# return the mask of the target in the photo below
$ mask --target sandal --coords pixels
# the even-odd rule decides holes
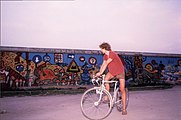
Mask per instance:
[[[123,109],[122,111],[122,115],[127,115],[127,110]]]

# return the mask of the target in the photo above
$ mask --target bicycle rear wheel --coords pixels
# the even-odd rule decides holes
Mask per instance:
[[[116,103],[116,107],[119,112],[122,112],[122,96],[120,90],[117,91]],[[127,87],[125,88],[126,94],[126,109],[127,109],[129,101],[129,92]]]
[[[99,87],[95,87],[93,88],[92,88],[86,91],[83,95],[81,99],[81,110],[84,116],[89,119],[92,120],[98,120],[106,118],[110,113],[112,109],[112,98],[109,92],[105,90],[101,90],[101,88]],[[108,99],[109,101],[105,103],[103,102],[104,96],[108,96]]]

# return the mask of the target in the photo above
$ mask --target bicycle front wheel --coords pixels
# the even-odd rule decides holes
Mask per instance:
[[[81,99],[81,110],[84,116],[89,119],[92,120],[100,120],[106,118],[110,113],[112,109],[112,98],[110,94],[107,90],[103,89],[103,90],[99,87],[95,87],[93,88],[92,88],[86,91],[83,95]],[[103,100],[104,100],[104,96],[108,96],[108,102],[105,103]]]

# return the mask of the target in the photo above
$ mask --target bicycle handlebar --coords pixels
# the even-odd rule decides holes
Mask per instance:
[[[99,81],[105,80],[104,79],[105,75],[102,75],[98,77],[94,75],[93,74],[93,78],[91,82],[92,82],[94,86],[96,82],[97,85],[100,85]]]

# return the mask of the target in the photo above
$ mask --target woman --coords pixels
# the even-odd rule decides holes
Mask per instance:
[[[107,81],[111,79],[115,76],[119,79],[120,83],[120,90],[122,94],[122,104],[123,106],[122,111],[122,115],[127,115],[126,104],[126,100],[125,83],[125,75],[124,66],[121,60],[117,54],[113,51],[112,52],[111,47],[107,42],[106,44],[105,42],[100,45],[99,46],[101,50],[101,51],[104,55],[104,60],[99,71],[96,75],[97,76],[101,76],[103,74],[107,67],[108,67],[109,72],[107,73],[105,77],[105,81]],[[106,84],[105,85],[107,90],[109,91],[110,87],[108,83]],[[108,100],[107,96],[103,99]]]

